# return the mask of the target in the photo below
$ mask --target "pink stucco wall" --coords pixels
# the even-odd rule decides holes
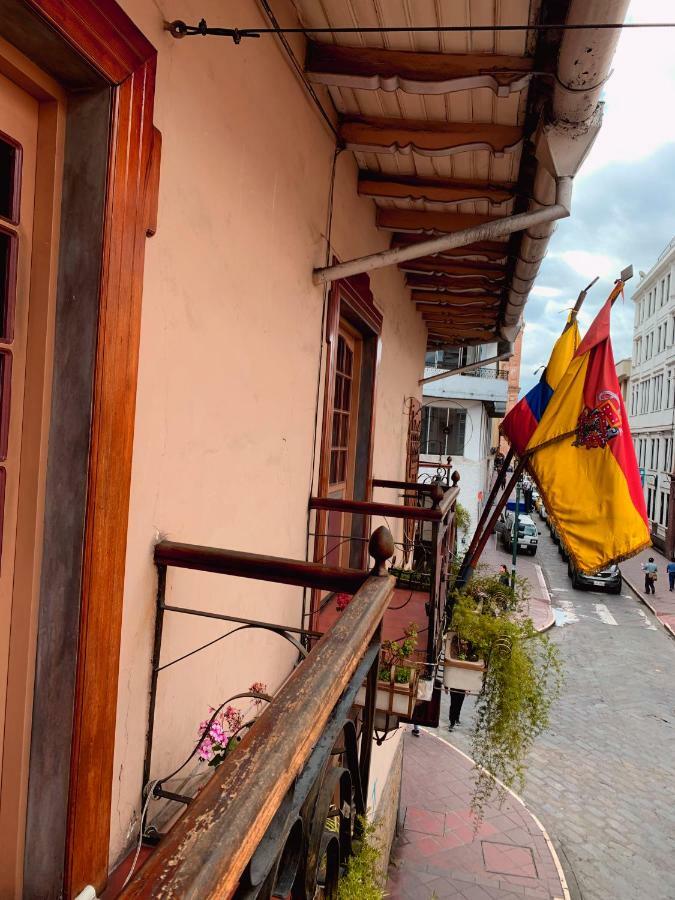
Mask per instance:
[[[320,431],[323,291],[312,283],[311,269],[325,261],[327,204],[334,142],[272,36],[239,45],[215,38],[174,41],[163,29],[163,18],[254,25],[262,20],[254,0],[180,0],[157,5],[149,0],[126,0],[121,4],[159,50],[156,123],[164,135],[158,233],[147,245],[117,724],[111,846],[113,863],[133,840],[138,820],[156,590],[151,548],[160,535],[189,542],[304,558],[307,544],[307,502],[312,486],[313,447]],[[166,773],[188,753],[206,708],[260,680],[275,689],[288,673],[294,657],[279,638],[258,632],[245,632],[175,666],[162,677],[156,718],[154,776]],[[374,475],[401,479],[405,472],[406,398],[417,394],[427,334],[396,268],[374,273],[371,285],[384,319],[376,401]],[[169,572],[170,601],[298,625],[302,599],[300,590],[188,572]],[[373,204],[356,196],[357,166],[345,152],[337,160],[332,247],[344,259],[386,247],[390,237],[375,229]],[[164,662],[228,630],[207,621],[168,617]]]

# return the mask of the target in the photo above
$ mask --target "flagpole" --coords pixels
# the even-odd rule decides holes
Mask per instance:
[[[519,460],[511,478],[504,489],[502,496],[498,499],[492,514],[471,555],[467,552],[455,583],[455,587],[461,587],[469,580],[477,562],[484,550],[489,537],[494,530],[496,523],[523,471],[526,464],[526,456]]]
[[[512,461],[514,454],[514,449],[510,447],[505,457],[486,502],[468,549],[466,552],[460,569],[460,573],[471,558],[482,534],[483,528],[487,520],[499,490],[505,482],[508,468]]]

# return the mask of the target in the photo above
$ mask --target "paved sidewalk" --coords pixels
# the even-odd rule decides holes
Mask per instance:
[[[538,631],[546,630],[555,624],[555,618],[551,608],[551,600],[541,568],[536,561],[536,556],[532,557],[518,554],[516,570],[518,576],[528,580],[530,597],[524,613],[531,618]],[[506,564],[510,574],[511,568],[511,554],[504,551],[501,545],[497,543],[497,535],[491,535],[479,563],[484,566],[490,571],[497,572],[501,564]]]
[[[669,581],[666,573],[667,559],[656,548],[644,551],[632,558],[621,563],[620,567],[624,580],[628,586],[651,610],[670,634],[675,637],[675,592],[669,592]],[[658,567],[658,576],[654,595],[646,595],[644,589],[644,573],[640,566],[647,561],[649,557],[653,557]]]
[[[402,832],[393,849],[386,895],[401,900],[431,900],[435,898],[457,898],[461,900],[523,900],[528,897],[543,900],[568,900],[569,895],[558,859],[542,826],[515,795],[509,794],[501,807],[496,800],[487,805],[482,823],[476,830],[470,808],[473,778],[473,763],[464,753],[424,730],[418,739],[406,734],[401,802]]]

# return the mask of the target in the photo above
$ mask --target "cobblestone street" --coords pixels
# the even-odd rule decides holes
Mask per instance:
[[[551,730],[539,739],[530,759],[524,800],[546,827],[565,869],[572,897],[587,900],[673,900],[675,896],[675,695],[673,680],[675,669],[675,642],[626,588],[619,596],[574,590],[560,556],[543,523],[537,562],[542,565],[560,625],[548,633],[561,648],[566,674],[565,692],[553,711]],[[468,699],[462,714],[462,726],[450,735],[446,729],[447,710],[437,733],[468,753],[473,704]]]

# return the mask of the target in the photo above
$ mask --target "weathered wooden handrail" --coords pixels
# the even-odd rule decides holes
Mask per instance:
[[[370,574],[356,592],[352,602],[320,640],[306,659],[297,667],[266,710],[259,717],[236,750],[224,763],[121,895],[125,897],[229,897],[286,796],[320,738],[341,695],[350,682],[377,631],[394,589],[395,581],[391,576]],[[160,550],[163,564],[176,565],[176,544]],[[221,551],[221,565],[233,566],[229,551]],[[291,577],[284,559],[277,574]],[[190,568],[196,568],[197,556],[193,556]],[[378,570],[382,570],[383,560],[378,560]]]
[[[446,490],[437,507],[430,508],[396,504],[381,503],[374,501],[363,501],[334,498],[311,497],[309,503],[310,509],[338,511],[363,515],[413,519],[418,521],[439,522],[443,520],[458,498],[460,488],[454,487]]]
[[[163,540],[155,546],[154,559],[157,565],[189,569],[325,590],[354,594],[363,584],[368,576],[368,572],[314,563],[250,553]]]
[[[413,482],[374,478],[371,485],[375,488],[390,488],[403,490],[425,494],[431,493],[434,488],[434,484],[430,482],[425,483],[417,482]]]
[[[377,516],[393,518],[406,518],[421,521],[439,521],[443,518],[440,508],[429,508],[396,504],[381,503],[373,501],[361,501],[332,498],[311,497],[309,503],[310,509],[337,511],[359,514],[369,516]]]

